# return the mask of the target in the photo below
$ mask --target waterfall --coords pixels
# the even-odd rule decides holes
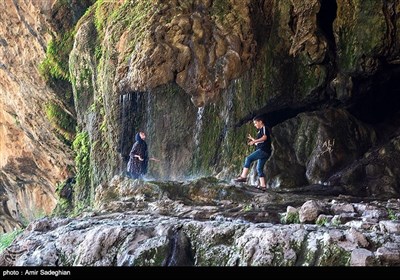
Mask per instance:
[[[198,150],[199,146],[201,132],[203,120],[204,108],[206,107],[199,107],[197,111],[197,115],[196,119],[194,135],[194,141],[196,150]]]
[[[222,109],[220,114],[222,120],[223,119],[224,120],[224,124],[221,132],[220,139],[219,148],[220,146],[223,150],[224,148],[225,147],[229,147],[230,143],[229,142],[229,137],[227,137],[227,135],[229,131],[232,127],[233,126],[232,121],[232,116],[234,105],[234,94],[235,96],[237,81],[239,80],[234,80],[232,84],[227,90],[225,95],[224,96],[223,104],[225,104]],[[226,154],[223,151],[222,154]]]
[[[223,109],[222,114],[223,119],[225,120],[224,125],[224,127],[222,136],[223,141],[225,145],[229,145],[230,144],[226,142],[228,141],[227,139],[225,143],[225,140],[228,129],[231,125],[231,116],[233,109],[233,101],[234,95],[236,91],[236,86],[238,82],[238,80],[234,80],[233,82],[233,86],[229,87],[227,91],[225,103],[226,104]]]
[[[232,152],[229,134],[232,133],[235,119],[233,116],[234,112],[234,100],[236,92],[237,92],[238,80],[234,80],[231,85],[227,88],[225,93],[222,97],[222,105],[220,109],[220,113],[219,117],[223,122],[219,136],[216,144],[218,148],[215,155],[214,160],[214,165],[221,167],[219,174],[223,177],[230,172],[231,164],[227,159],[232,158]],[[215,111],[218,110],[218,107],[213,110]]]
[[[120,98],[120,126],[121,124],[120,133],[120,149],[121,161],[120,172],[123,173],[126,169],[126,165],[129,159],[129,154],[131,147],[134,142],[134,136],[138,131],[141,118],[142,108],[144,105],[144,94],[141,92],[128,92],[130,93],[123,94]]]
[[[129,93],[120,96],[120,121],[121,119],[120,146],[121,163],[120,166],[120,173],[124,173],[123,172],[125,168],[124,164],[125,162],[124,155],[124,151],[125,127],[126,122],[127,118],[127,106],[130,95]]]
[[[150,90],[146,96],[147,98],[146,110],[145,114],[146,126],[145,128],[148,135],[151,135],[151,129],[153,125],[152,122],[152,115],[153,99],[153,95],[151,91]],[[150,138],[150,140],[149,143],[151,140]]]

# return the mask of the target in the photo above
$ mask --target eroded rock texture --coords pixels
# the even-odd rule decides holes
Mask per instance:
[[[54,187],[57,182],[63,180],[69,175],[68,168],[73,165],[69,149],[56,137],[46,116],[45,105],[48,101],[58,102],[54,91],[47,86],[43,78],[39,75],[38,66],[45,54],[47,43],[50,38],[46,19],[50,14],[54,1],[15,1],[7,0],[0,3],[1,16],[0,23],[0,156],[0,192],[1,196],[0,219],[0,232],[9,231],[20,225],[21,221],[26,222],[44,214],[50,214],[57,203],[54,194]]]
[[[305,196],[287,193],[262,192],[208,178],[184,182],[146,182],[115,177],[109,186],[99,186],[96,191],[96,212],[88,212],[77,218],[44,218],[31,223],[21,235],[6,249],[0,255],[0,265],[35,266],[55,266],[59,265],[92,266],[297,266],[331,266],[367,266],[376,265],[391,266],[400,264],[399,216],[400,202],[397,198],[386,201],[350,202],[346,197],[315,199],[304,202]],[[248,217],[253,213],[265,218],[257,223],[249,222]],[[269,220],[266,214],[283,214],[281,222]],[[283,200],[297,207],[287,207],[287,211],[270,206],[281,205]]]
[[[171,82],[176,82],[184,91],[192,96],[193,103],[197,106],[202,106],[214,100],[227,87],[231,80],[239,77],[244,71],[248,70],[256,53],[256,45],[251,27],[252,19],[250,8],[250,1],[161,1],[150,4],[137,4],[133,7],[126,4],[118,10],[139,23],[136,29],[140,34],[133,34],[131,29],[121,30],[118,46],[120,66],[117,70],[116,78],[121,92],[134,91],[144,91]],[[140,8],[144,14],[139,20],[137,12]]]
[[[275,150],[266,167],[268,185],[279,188],[301,188],[308,185],[321,184],[354,195],[399,196],[397,164],[399,125],[399,81],[398,15],[400,3],[383,1],[234,1],[83,1],[80,7],[76,1],[10,1],[2,1],[1,65],[1,127],[0,160],[2,180],[5,230],[9,230],[20,216],[32,217],[35,210],[26,210],[45,203],[47,212],[54,207],[53,193],[56,182],[69,176],[67,167],[73,164],[68,149],[57,140],[45,116],[44,106],[50,99],[61,106],[64,100],[54,99],[64,88],[54,91],[45,85],[37,71],[37,66],[42,59],[51,33],[58,39],[67,33],[73,40],[72,50],[66,54],[65,69],[72,86],[75,110],[69,110],[70,115],[76,115],[81,146],[77,153],[84,162],[76,165],[77,183],[74,187],[74,199],[81,209],[93,205],[96,186],[109,183],[116,174],[123,174],[135,133],[140,129],[147,131],[150,154],[162,160],[149,166],[148,178],[182,180],[203,175],[213,175],[223,179],[233,178],[240,170],[245,156],[253,150],[245,144],[247,133],[255,134],[254,128],[247,124],[255,114],[262,114],[273,129]]]

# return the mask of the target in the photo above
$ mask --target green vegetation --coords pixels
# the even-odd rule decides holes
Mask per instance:
[[[132,31],[127,33],[128,36],[127,41],[129,44],[124,51],[124,57],[127,60],[138,42],[143,41],[149,30],[154,24],[152,15],[159,12],[164,5],[150,1],[126,1],[121,5],[114,2],[100,0],[96,2],[94,16],[94,23],[99,36],[99,41],[96,45],[100,46],[94,51],[97,59],[102,51],[100,42],[104,36],[104,31],[107,26],[112,27],[112,35],[108,38],[110,44],[113,45],[119,40],[125,31],[130,30]]]
[[[57,256],[59,257],[58,260],[58,265],[61,266],[73,266],[73,258],[70,254],[66,254],[66,253],[57,248],[56,247]]]
[[[16,126],[20,127],[21,125],[19,118],[20,117],[16,114],[12,114],[12,115],[14,119],[14,123],[15,121]]]
[[[66,181],[62,183],[58,183],[56,187],[57,203],[56,207],[53,211],[52,215],[55,216],[66,216],[71,213],[72,213],[73,209],[72,195],[73,191],[73,184],[74,183]]]
[[[353,2],[350,10],[346,4],[338,5],[337,16],[335,20],[335,27],[337,34],[337,42],[338,56],[337,63],[342,73],[351,73],[360,71],[368,60],[374,58],[372,54],[381,52],[384,47],[385,41],[385,37],[388,31],[388,28],[382,8],[382,3],[373,1],[364,1],[358,0]],[[367,29],[369,32],[362,32]]]
[[[39,73],[43,76],[49,86],[54,88],[56,92],[60,92],[59,97],[60,101],[72,110],[74,105],[71,87],[71,78],[69,72],[69,55],[73,47],[74,38],[76,33],[74,26],[75,19],[65,18],[61,30],[58,30],[59,34],[51,34],[53,35],[47,46],[46,55],[44,59],[38,66]],[[67,145],[71,145],[75,132],[76,121],[74,116],[67,112],[62,106],[50,101],[46,103],[44,109],[49,120],[53,126],[56,136]],[[57,0],[53,7],[54,11],[59,11],[68,10],[71,1],[67,0]],[[87,5],[91,4],[87,1]]]
[[[59,38],[55,38],[50,41],[47,47],[46,56],[44,60],[40,63],[39,67],[39,71],[44,78],[48,81],[52,79],[60,79],[69,81],[69,66],[68,64],[69,54],[72,50],[75,33],[74,31],[69,31],[64,34]]]
[[[221,147],[220,143],[216,143],[221,136],[220,135],[223,128],[223,121],[219,115],[215,115],[215,107],[211,106],[206,106],[204,109],[202,119],[202,125],[195,130],[200,129],[199,134],[199,145],[195,151],[195,160],[193,164],[193,172],[196,173],[197,172],[201,174],[210,174],[211,170],[209,169],[216,164],[216,155],[221,152]],[[214,117],[210,116],[214,115]]]
[[[45,105],[45,109],[46,115],[49,120],[58,133],[62,135],[67,141],[72,141],[75,134],[76,121],[74,117],[63,109],[58,104],[51,102],[47,102]]]
[[[345,266],[349,265],[350,258],[351,256],[351,252],[341,247],[336,244],[330,244],[327,246],[323,246],[326,244],[321,244],[322,248],[322,251],[319,263],[315,265],[322,266]]]
[[[26,217],[22,215],[20,216],[20,220],[24,228],[28,226],[31,221],[34,220],[40,219],[46,216],[48,216],[47,215],[43,209],[34,208],[34,209],[30,210],[32,211],[30,217]]]
[[[240,12],[239,11],[235,11],[235,7],[233,6],[229,0],[219,0],[217,1],[213,1],[213,4],[211,8],[211,15],[217,22],[222,23],[225,27],[229,27],[233,28],[235,26],[243,24],[244,22],[243,18],[240,16]]]
[[[393,209],[388,208],[387,210],[388,214],[388,218],[393,221],[397,220],[396,214]]]
[[[332,220],[331,219],[331,224],[333,227],[337,227],[337,226],[341,225],[340,217],[338,216],[334,216]]]
[[[76,184],[81,185],[88,185],[90,182],[89,172],[90,168],[90,151],[89,136],[87,132],[81,132],[77,134],[75,139],[73,143],[73,148],[76,154],[75,160],[76,168]]]
[[[0,234],[0,253],[12,243],[16,237],[22,233],[23,231],[22,229],[18,229],[8,233]]]
[[[92,192],[90,187],[91,185],[91,176],[90,153],[90,143],[89,136],[87,132],[81,132],[77,134],[75,139],[73,143],[73,148],[75,152],[76,178],[76,182],[74,186],[74,194],[73,198],[74,204],[74,210],[79,212],[81,210],[90,206],[91,202]]]
[[[328,221],[327,217],[320,217],[322,218],[318,218],[316,222],[316,224],[320,226],[324,226],[328,224]]]
[[[252,210],[253,208],[253,206],[250,202],[249,204],[245,204],[242,209],[244,212],[248,212]]]
[[[299,212],[291,212],[287,213],[282,217],[281,222],[285,224],[296,224],[300,223],[299,214]]]
[[[223,22],[226,15],[231,9],[232,8],[230,3],[229,0],[221,0],[219,1],[214,1],[211,9],[211,13],[219,22]]]

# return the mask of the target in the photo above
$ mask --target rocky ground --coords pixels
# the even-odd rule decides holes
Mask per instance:
[[[367,199],[338,195],[335,190],[324,186],[311,186],[297,190],[297,194],[288,190],[262,192],[250,186],[233,184],[213,178],[204,178],[183,182],[145,182],[116,176],[108,185],[101,185],[96,189],[95,208],[75,218],[47,217],[31,223],[25,230],[0,256],[0,265],[55,266],[59,265],[88,266],[242,266],[314,266],[318,265],[385,266],[400,265],[400,199],[367,201]]]

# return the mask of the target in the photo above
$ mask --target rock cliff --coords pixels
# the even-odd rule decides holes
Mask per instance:
[[[58,199],[58,214],[87,210],[93,216],[76,219],[44,219],[32,224],[3,257],[19,251],[18,257],[11,263],[3,259],[2,264],[35,264],[42,265],[75,264],[99,265],[104,264],[217,264],[216,255],[223,255],[222,265],[382,264],[387,265],[398,264],[398,227],[378,205],[372,223],[365,206],[350,204],[347,217],[326,208],[329,202],[319,199],[306,205],[295,203],[303,223],[333,219],[344,224],[356,216],[357,220],[344,228],[322,229],[308,225],[281,226],[278,217],[291,199],[278,193],[305,191],[309,197],[322,190],[324,194],[383,199],[389,204],[400,194],[397,158],[400,152],[399,77],[399,3],[384,1],[269,0],[265,1],[206,0],[142,1],[29,1],[7,0],[0,4],[2,14],[0,32],[0,164],[1,224],[3,233],[53,210]],[[245,143],[247,133],[255,134],[254,128],[247,123],[256,115],[262,115],[272,130],[274,152],[266,164],[267,184],[277,192],[254,195],[216,183],[187,183],[194,177],[211,176],[223,181],[237,175],[250,148]],[[154,184],[138,185],[122,178],[137,130],[146,130],[150,154],[162,161],[150,165],[146,179],[156,179]],[[105,234],[111,232],[112,254],[105,254],[101,246],[86,254],[85,244],[103,244]],[[205,231],[225,236],[221,242],[212,237],[202,245],[199,237]],[[222,220],[202,223],[195,219],[216,219],[222,215]],[[75,254],[70,254],[72,246],[83,244]],[[174,181],[170,193],[164,188],[170,180]],[[315,217],[310,218],[305,214],[310,205]],[[267,207],[272,201],[281,202],[272,210]],[[155,212],[158,224],[148,221]],[[254,169],[248,184],[255,183]],[[259,212],[243,211],[256,206]],[[176,260],[174,249],[184,258]],[[123,193],[126,199],[114,199]],[[113,214],[126,210],[134,213]],[[368,231],[379,228],[379,234]],[[141,239],[148,247],[140,247]],[[140,259],[141,254],[153,256]],[[141,222],[149,226],[142,230]]]
[[[373,177],[384,169],[363,170],[363,164],[372,152],[390,145],[394,155],[398,153],[397,146],[388,144],[398,136],[398,85],[395,81],[399,73],[397,40],[399,36],[396,31],[398,4],[357,2],[353,3],[313,0],[300,3],[294,1],[183,1],[140,3],[126,1],[116,2],[96,2],[77,24],[75,42],[69,60],[79,126],[88,136],[90,168],[81,172],[90,175],[92,197],[96,186],[124,172],[135,132],[140,129],[147,131],[149,148],[152,155],[162,159],[161,163],[150,165],[149,177],[168,179],[181,179],[201,175],[214,175],[226,179],[238,173],[245,155],[251,151],[245,144],[246,134],[254,132],[247,122],[258,113],[264,116],[274,135],[274,152],[266,167],[268,185],[278,188],[295,188],[310,184],[341,185],[349,194],[380,195],[387,193],[397,196],[399,191],[395,166],[386,158],[374,157],[380,166],[387,164],[384,188]],[[374,175],[367,177],[367,188],[346,175],[353,164],[359,166],[357,179],[371,171]]]
[[[64,180],[73,174],[68,170],[73,170],[73,161],[70,148],[57,138],[46,115],[46,104],[53,102],[62,105],[53,89],[46,85],[45,81],[38,71],[39,64],[43,59],[46,52],[47,43],[50,39],[49,26],[46,20],[51,13],[51,8],[55,1],[17,1],[7,0],[0,3],[0,8],[2,15],[0,22],[0,144],[0,186],[1,202],[0,211],[1,215],[0,232],[10,231],[22,222],[26,223],[35,218],[51,213],[56,204],[56,199],[54,193],[56,183]]]

